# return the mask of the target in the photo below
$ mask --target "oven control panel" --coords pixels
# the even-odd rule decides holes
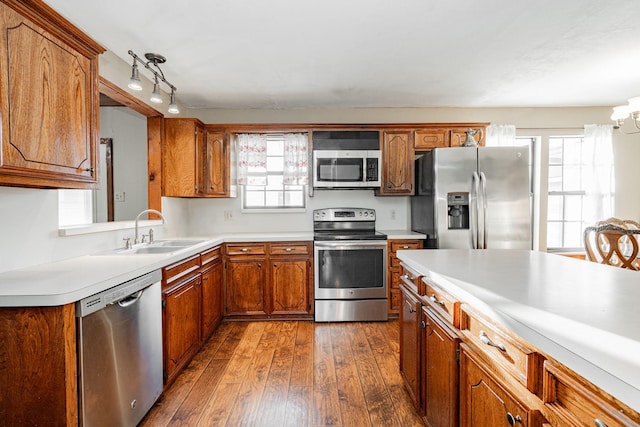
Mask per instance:
[[[333,222],[340,221],[375,221],[375,209],[357,208],[326,208],[324,209],[320,209],[314,210],[313,217],[314,215],[314,221],[329,221]]]

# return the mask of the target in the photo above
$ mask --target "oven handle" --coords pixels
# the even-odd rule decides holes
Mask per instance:
[[[346,241],[329,241],[315,242],[314,244],[315,248],[322,249],[348,250],[369,249],[387,249],[387,244],[386,240],[371,241],[353,240],[348,240]]]

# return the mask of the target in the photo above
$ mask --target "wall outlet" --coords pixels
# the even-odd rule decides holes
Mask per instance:
[[[224,219],[225,221],[229,221],[233,220],[233,211],[229,210],[225,210],[224,213]]]
[[[126,197],[126,193],[124,192],[115,192],[114,194],[114,198],[116,202],[125,202]]]
[[[396,218],[396,213],[395,209],[392,209],[390,212],[390,214],[391,220],[395,220]]]

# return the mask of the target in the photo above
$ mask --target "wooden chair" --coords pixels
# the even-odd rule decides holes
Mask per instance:
[[[591,261],[623,268],[640,271],[639,244],[640,232],[640,226],[636,227],[638,223],[626,220],[627,224],[622,220],[617,220],[621,222],[613,223],[606,223],[603,221],[597,224],[605,223],[601,225],[592,226],[585,228],[583,235],[587,259]],[[624,224],[626,227],[619,226]]]

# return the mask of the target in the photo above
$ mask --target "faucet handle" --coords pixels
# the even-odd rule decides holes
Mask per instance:
[[[148,233],[149,239],[149,244],[152,244],[154,240],[154,232],[153,228],[150,228],[149,231],[149,235]]]
[[[131,239],[130,237],[126,237],[122,239],[125,241],[125,249],[130,249],[132,248]]]

